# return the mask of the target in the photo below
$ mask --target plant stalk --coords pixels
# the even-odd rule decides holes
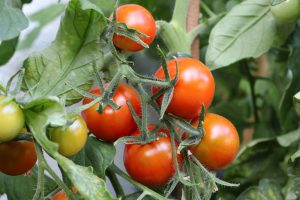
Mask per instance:
[[[123,198],[125,195],[124,191],[115,173],[109,168],[108,168],[106,172],[106,174],[108,177],[115,191],[117,197],[119,198]]]
[[[135,181],[119,168],[114,164],[113,164],[108,168],[126,180],[130,183],[132,184],[143,191],[147,194],[158,200],[165,200],[165,197],[162,196],[156,192],[147,187],[136,181]]]

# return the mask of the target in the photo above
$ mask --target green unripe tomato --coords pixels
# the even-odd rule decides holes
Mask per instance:
[[[71,119],[71,124],[67,124],[64,126],[50,129],[49,132],[49,137],[53,142],[58,143],[59,147],[58,152],[65,156],[70,156],[74,155],[80,151],[84,146],[86,142],[88,134],[88,129],[85,122],[82,117],[78,115],[74,115]]]
[[[13,101],[9,101],[2,104],[0,104],[0,142],[4,142],[9,141],[16,137],[20,131],[21,131],[24,126],[25,122],[24,115],[22,110],[18,105],[17,103]],[[0,95],[0,100],[4,99],[5,97]]]
[[[289,23],[296,22],[300,17],[300,0],[287,0],[280,3],[274,4],[271,7],[271,11],[276,20],[281,23]]]

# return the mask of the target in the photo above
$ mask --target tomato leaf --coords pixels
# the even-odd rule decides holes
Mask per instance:
[[[8,40],[3,41],[0,45],[0,66],[6,64],[13,55],[14,54],[17,47],[18,41],[18,37],[15,37],[15,38]]]
[[[109,0],[111,1],[103,0],[80,0],[81,5],[82,9],[92,9],[96,11],[105,15],[105,16],[109,16],[112,12],[113,9],[116,2],[116,0]]]
[[[65,9],[66,5],[57,3],[58,4],[53,4],[49,6],[38,11],[30,16],[29,17],[30,21],[37,23],[37,26],[28,33],[23,40],[21,40],[18,46],[18,50],[23,50],[31,47],[35,40],[43,29],[46,26],[55,19],[60,16]]]
[[[211,69],[215,69],[227,66],[241,59],[260,56],[270,48],[276,34],[276,23],[270,11],[270,0],[246,0],[232,9],[213,29],[210,36],[208,48],[206,56],[206,63]]]
[[[56,143],[51,142],[46,135],[46,127],[49,125],[56,126],[63,125],[67,122],[66,111],[64,106],[57,97],[47,97],[45,98],[41,98],[28,103],[24,108],[24,112],[27,124],[34,137],[43,148],[45,150],[55,159],[56,159],[59,165],[64,171],[73,184],[78,190],[81,196],[87,199],[95,200],[106,199],[112,199],[109,192],[106,188],[104,180],[103,180],[92,173],[92,169],[84,167],[77,165],[70,160],[64,157],[57,152],[58,147]]]
[[[300,157],[300,149],[299,149],[291,156],[291,160],[293,163],[296,159]]]
[[[278,137],[277,138],[278,143],[283,147],[287,147],[298,141],[300,138],[300,128],[297,129],[286,134],[282,135]]]
[[[281,187],[277,183],[268,179],[264,179],[259,182],[259,186],[254,186],[250,187],[238,196],[237,200],[245,200],[243,199],[252,200],[283,200],[283,198],[281,192],[280,193]]]
[[[265,139],[257,139],[252,141],[247,145],[241,149],[235,161],[225,170],[223,179],[228,180],[232,182],[236,182],[240,183],[240,187],[234,188],[227,188],[223,190],[223,188],[219,188],[220,192],[220,195],[224,195],[224,193],[228,193],[237,195],[244,191],[248,187],[256,185],[258,181],[265,178],[270,179],[276,180],[279,184],[283,184],[286,180],[286,176],[284,171],[277,163],[281,162],[284,158],[286,151],[284,148],[280,147],[275,138],[267,138]]]
[[[47,138],[46,133],[46,129],[47,125],[57,126],[61,126],[67,123],[67,119],[66,110],[57,97],[45,97],[47,98],[42,98],[34,100],[28,103],[24,108],[24,112],[26,121],[35,138],[42,147],[51,155],[58,151],[57,144],[52,142]]]
[[[298,93],[294,95],[294,105],[297,113],[300,117],[300,90]]]
[[[78,165],[75,164],[70,160],[58,154],[55,157],[61,167],[78,190],[80,194],[84,199],[95,200],[109,200],[114,199],[106,187],[105,181],[102,179],[93,174],[92,171],[93,171],[91,167],[85,167]]]
[[[30,200],[34,197],[35,192],[34,188],[36,188],[37,177],[38,175],[37,170],[38,172],[37,167],[35,167],[31,170],[32,174],[31,176],[26,176],[22,175],[18,176],[10,176],[0,173],[0,194],[2,192],[6,194],[8,198],[8,200],[20,199],[25,200]],[[44,184],[45,194],[48,194],[54,190],[57,186],[55,182],[47,176],[46,175]]]
[[[285,196],[285,199],[299,199],[300,197],[300,166],[298,161],[298,163],[293,163],[293,165],[288,168],[288,176],[289,178],[285,186],[282,190]]]
[[[82,96],[65,84],[65,82],[72,83],[73,87],[77,87],[86,90],[90,89],[91,81],[94,77],[93,62],[98,67],[102,65],[103,54],[100,42],[100,35],[106,26],[106,21],[103,15],[99,14],[93,10],[81,10],[79,0],[71,0],[67,8],[55,41],[47,48],[29,57],[23,64],[26,70],[23,85],[23,89],[26,91],[30,91],[31,96],[34,98],[50,95],[64,97],[69,105],[80,100]]]
[[[116,152],[116,150],[112,143],[108,143],[98,140],[94,137],[89,136],[88,139],[84,149],[79,153],[73,157],[73,161],[77,164],[81,165],[82,166],[91,166],[94,168],[95,172],[96,175],[103,179],[105,178],[105,172],[107,168],[111,165],[114,159]]]
[[[20,9],[20,7],[17,7],[14,3],[9,0],[1,0],[0,3],[0,41],[13,39],[14,38],[18,36],[22,30],[26,28],[28,25],[28,21],[26,17]]]
[[[124,197],[124,200],[137,200],[142,193],[140,192],[136,192],[131,194],[130,194]],[[146,196],[145,196],[141,199],[146,200],[153,200],[153,198],[148,195]]]

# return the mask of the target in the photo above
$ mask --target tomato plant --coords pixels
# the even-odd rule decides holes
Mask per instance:
[[[8,141],[16,137],[19,132],[20,134],[20,132],[24,126],[24,117],[22,109],[13,101],[9,101],[0,105],[0,142],[3,142]],[[4,96],[0,96],[0,101],[4,99]]]
[[[170,181],[173,176],[175,172],[174,164],[173,160],[171,142],[169,136],[156,138],[157,140],[147,144],[126,144],[124,151],[124,164],[127,171],[130,176],[135,180],[147,186],[151,187],[158,188],[163,186]],[[177,159],[180,167],[182,164],[183,158],[181,154],[177,154]],[[137,131],[132,134],[132,136],[137,136],[141,134]],[[149,125],[148,129],[151,130],[154,128],[154,125]],[[161,132],[166,132],[166,130],[161,130]]]
[[[37,156],[35,152],[35,148],[33,142],[21,140],[19,141],[13,141],[2,143],[0,143],[0,171],[8,175],[14,176],[23,174],[30,170],[35,164],[37,160]]]
[[[200,115],[202,103],[206,109],[211,105],[214,96],[215,86],[214,79],[210,71],[204,64],[197,60],[192,58],[177,58],[178,68],[178,80],[174,88],[174,93],[171,101],[167,109],[167,113],[168,112],[186,119],[193,119]],[[174,78],[176,74],[176,60],[172,60],[167,63],[169,72],[171,78]],[[159,79],[165,79],[164,72],[162,66],[155,72],[155,77]],[[154,87],[152,88],[153,93],[158,92],[158,88]],[[159,104],[163,101],[161,96],[158,100]]]
[[[271,11],[276,20],[282,23],[289,23],[296,22],[299,18],[300,20],[300,4],[298,0],[284,0],[286,1],[281,1],[277,3],[274,3],[271,7]]]
[[[118,8],[116,14],[116,18],[117,22],[124,23],[126,24],[128,28],[135,29],[140,32],[146,35],[148,37],[140,37],[141,40],[147,44],[151,44],[154,39],[156,32],[156,28],[155,21],[152,15],[148,10],[143,7],[139,5],[133,4],[127,4],[119,7]],[[144,47],[132,40],[128,38],[121,35],[115,34],[113,38],[114,45],[120,49],[122,50],[131,51],[135,52],[144,49]]]
[[[39,10],[33,7],[42,5],[38,1],[24,0],[1,0],[0,9],[0,21],[0,168],[0,200],[32,200],[46,199],[58,192],[66,199],[168,199],[209,200],[213,198],[227,200],[253,199],[257,200],[274,199],[300,199],[299,169],[300,165],[299,132],[300,94],[300,46],[299,1],[293,0],[241,0],[178,0],[157,1],[125,0],[121,1],[85,0],[58,1]],[[46,35],[58,32],[55,39]],[[5,174],[24,174],[25,176],[10,176]],[[26,164],[27,170],[17,171]],[[73,185],[78,189],[77,193],[72,192]],[[148,124],[158,124],[154,127],[148,128]],[[128,173],[122,169],[124,163]],[[93,134],[87,135],[87,128]],[[28,24],[36,24],[28,29]],[[70,121],[69,116],[77,116]],[[34,14],[27,11],[37,10]]]
[[[240,142],[239,141],[239,136],[237,131],[233,124],[227,119],[219,115],[212,113],[206,113],[203,124],[204,132],[204,136],[199,144],[190,147],[191,151],[200,162],[209,169],[214,170],[226,167],[229,164],[233,161],[238,151]],[[192,125],[198,126],[199,121],[197,120],[192,121]]]
[[[86,122],[89,129],[95,136],[105,141],[115,141],[122,136],[126,136],[130,134],[138,128],[125,101],[129,101],[132,105],[135,111],[139,114],[141,108],[139,96],[133,88],[128,85],[124,83],[120,83],[113,97],[114,102],[122,108],[115,110],[109,106],[104,109],[102,113],[98,112],[99,103],[94,105],[90,108],[82,112],[82,116]],[[101,93],[101,89],[97,88],[90,91],[90,93],[99,96]],[[83,104],[86,104],[92,101],[92,99],[86,98],[83,100]]]
[[[83,148],[85,144],[87,139],[88,131],[86,124],[84,120],[81,116],[77,115],[73,116],[72,116],[70,120],[70,124],[68,124],[62,127],[59,127],[50,129],[50,134],[49,138],[53,141],[59,144],[59,151],[62,155],[69,156],[75,155],[77,153]]]

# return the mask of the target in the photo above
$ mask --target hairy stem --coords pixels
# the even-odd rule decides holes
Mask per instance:
[[[121,185],[116,175],[111,169],[107,169],[106,174],[108,177],[116,193],[116,195],[118,198],[122,198],[126,195],[125,194]]]
[[[140,189],[144,192],[150,196],[151,196],[156,199],[161,200],[165,200],[165,197],[161,196],[161,195],[145,186],[140,183],[136,181],[135,181],[119,168],[114,164],[113,164],[108,168],[110,169],[133,185]]]

